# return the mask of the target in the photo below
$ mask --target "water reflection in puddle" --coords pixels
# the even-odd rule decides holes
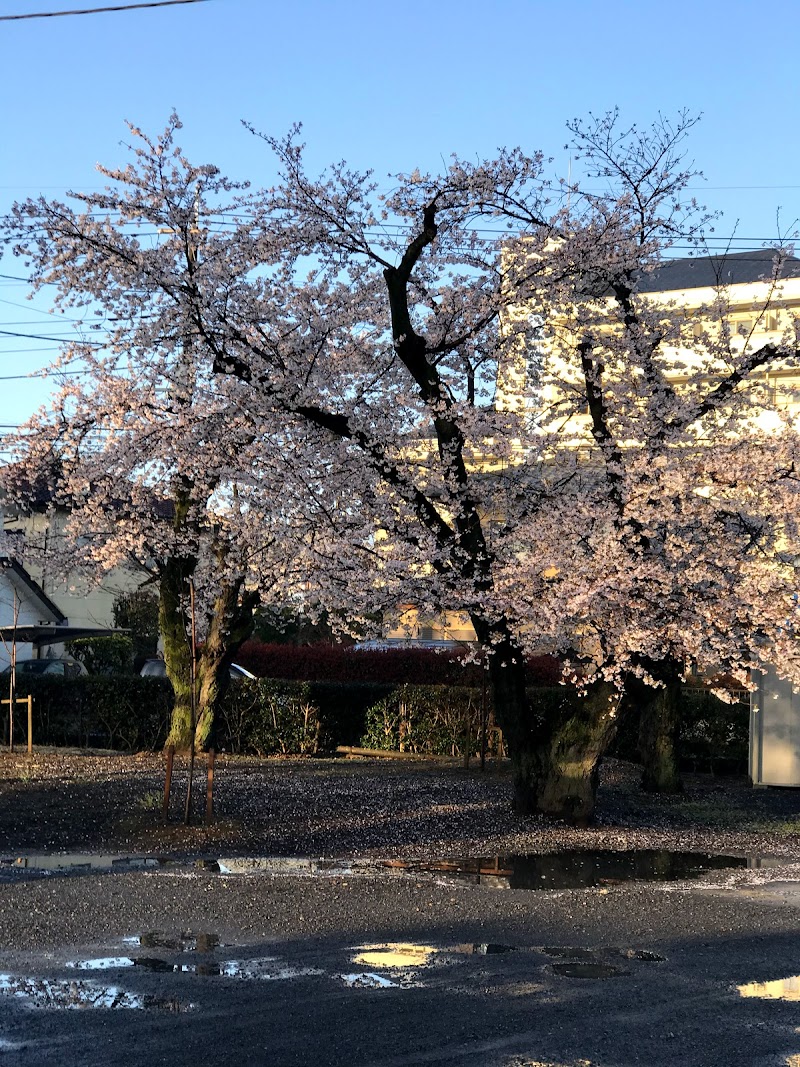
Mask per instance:
[[[552,947],[543,947],[543,952],[548,956],[555,958],[565,958],[575,960],[588,960],[596,958],[592,949],[585,948],[562,946],[556,946]]]
[[[357,946],[350,962],[364,966],[370,966],[388,969],[403,969],[424,968],[436,962],[453,962],[459,957],[475,955],[491,955],[508,953],[518,951],[514,946],[492,943],[469,943],[447,946],[436,946],[421,944],[390,942]]]
[[[66,967],[81,970],[88,970],[92,971],[132,967],[137,962],[129,957],[104,957],[102,958],[96,958],[72,961],[66,962]]]
[[[344,877],[358,873],[367,873],[371,865],[363,861],[352,861],[319,859],[292,857],[222,857],[216,862],[220,873],[229,875],[252,874],[260,874],[301,877],[314,875],[329,877]]]
[[[219,966],[219,974],[224,976],[248,980],[273,980],[282,981],[307,976],[316,976],[324,974],[324,970],[317,968],[292,968],[286,966],[276,959],[267,957],[258,959],[223,961]]]
[[[430,962],[431,958],[444,950],[432,946],[402,943],[386,943],[382,944],[360,946],[356,953],[352,958],[353,963],[364,966],[373,966],[392,969],[397,968],[424,967]]]
[[[775,1000],[800,1001],[800,975],[764,982],[755,982],[737,986],[737,990],[742,997]]]
[[[6,857],[0,859],[0,867],[10,869],[26,869],[46,871],[73,871],[112,870],[116,871],[135,870],[146,868],[156,868],[165,866],[171,861],[161,857],[142,857],[105,854],[65,854],[39,854],[26,856]]]
[[[183,1003],[173,998],[162,998],[130,992],[116,986],[103,986],[92,982],[18,977],[8,974],[0,974],[0,992],[26,1000],[29,1006],[36,1008],[64,1009],[157,1010],[182,1013],[192,1010],[196,1005]]]
[[[591,888],[631,881],[668,881],[692,878],[713,870],[748,867],[748,858],[662,850],[574,850],[540,855],[513,855],[482,859],[387,861],[384,867],[402,871],[432,873],[456,880],[502,889],[542,890]]]
[[[123,939],[123,943],[150,949],[166,949],[178,952],[212,952],[222,945],[218,934],[203,932],[198,933],[190,932],[185,932],[178,934],[169,934],[158,931],[151,931],[140,935]]]
[[[198,963],[177,963],[158,957],[107,957],[86,959],[67,962],[66,967],[82,970],[92,971],[134,967],[155,973],[183,973],[206,977],[219,976],[247,980],[281,981],[312,975],[320,975],[325,972],[318,968],[293,968],[274,957],[266,957],[241,960],[206,961]]]
[[[666,962],[666,957],[654,952],[648,950],[634,949],[626,949],[621,951],[621,955],[626,958],[642,962]]]
[[[398,988],[400,984],[375,973],[355,973],[353,974],[340,974],[335,976],[350,988]]]

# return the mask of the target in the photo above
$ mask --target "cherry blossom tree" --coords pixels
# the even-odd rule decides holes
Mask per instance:
[[[426,530],[423,558],[412,560],[409,575],[426,580],[425,608],[466,609],[488,658],[495,703],[513,754],[516,806],[584,819],[592,812],[599,759],[616,729],[618,697],[634,678],[645,684],[644,717],[652,722],[690,659],[743,674],[794,636],[796,433],[792,420],[778,416],[764,426],[765,389],[745,387],[763,370],[796,358],[795,324],[788,320],[782,339],[759,345],[754,332],[740,343],[732,330],[723,287],[701,317],[702,332],[676,307],[645,294],[643,281],[668,255],[674,241],[699,241],[708,217],[681,193],[694,175],[681,161],[682,143],[695,122],[689,115],[626,132],[614,114],[571,127],[575,150],[586,159],[589,186],[600,179],[607,192],[555,186],[544,178],[544,159],[513,150],[484,165],[454,161],[446,174],[401,176],[396,191],[375,201],[372,180],[339,166],[315,182],[307,178],[295,140],[269,141],[282,169],[282,184],[268,197],[270,226],[280,225],[289,249],[315,256],[326,281],[328,320],[360,323],[364,296],[376,294],[368,329],[384,359],[378,394],[342,395],[344,411],[315,398],[290,401],[291,408],[342,441],[354,442],[387,487],[380,516],[391,541],[419,547],[420,530]],[[526,703],[522,653],[542,645],[569,652],[588,697],[579,713],[542,721]],[[514,386],[493,404],[474,387],[483,374]],[[757,320],[776,298],[784,257],[778,255]],[[484,234],[491,225],[513,226],[515,238]],[[349,371],[359,363],[350,340]],[[412,522],[395,526],[405,508]]]
[[[136,131],[135,161],[123,171],[105,171],[115,188],[84,199],[84,213],[42,199],[19,205],[7,225],[38,284],[56,283],[62,302],[99,306],[108,339],[101,354],[72,350],[97,368],[96,379],[157,381],[153,422],[181,425],[155,464],[141,454],[121,472],[145,505],[157,471],[188,520],[175,558],[198,558],[200,504],[210,528],[231,525],[223,553],[203,556],[234,576],[259,555],[259,529],[278,530],[274,559],[291,557],[320,602],[362,619],[401,600],[415,602],[423,614],[465,612],[485,653],[496,711],[510,744],[516,808],[584,820],[592,815],[599,759],[616,730],[620,696],[635,678],[652,694],[663,693],[690,656],[741,673],[794,639],[795,433],[790,419],[759,422],[765,397],[745,386],[766,367],[797,357],[792,325],[780,341],[739,343],[732,335],[722,288],[699,334],[679,309],[646,293],[643,280],[668,257],[674,241],[698,240],[707,217],[683,193],[693,174],[681,161],[682,142],[694,124],[689,116],[625,132],[614,114],[571,127],[576,150],[585,156],[587,187],[550,180],[545,157],[507,149],[485,163],[455,160],[440,174],[401,174],[388,192],[341,162],[316,179],[306,173],[297,130],[282,139],[264,138],[277,161],[278,179],[262,193],[236,189],[209,167],[192,167],[175,146],[177,118],[155,142]],[[541,717],[525,695],[524,655],[545,648],[565,653],[587,695],[581,706]],[[202,382],[202,404],[180,407],[187,376]],[[115,436],[127,416],[115,406]]]
[[[68,514],[62,537],[46,539],[49,572],[90,575],[131,565],[149,572],[159,591],[159,619],[167,672],[176,694],[168,745],[205,747],[211,739],[214,714],[228,684],[231,659],[252,630],[254,609],[262,602],[288,602],[310,583],[324,556],[325,518],[317,506],[319,484],[326,484],[326,499],[343,473],[296,460],[297,433],[262,410],[256,423],[239,396],[250,387],[220,370],[193,322],[197,271],[209,273],[224,305],[224,290],[241,272],[241,242],[236,230],[213,235],[200,227],[211,212],[207,202],[231,189],[210,167],[194,168],[181,158],[166,155],[170,134],[157,143],[142,138],[135,165],[122,172],[105,172],[120,190],[85,198],[83,211],[44,201],[20,206],[12,228],[23,241],[31,238],[29,223],[40,211],[44,224],[34,252],[34,284],[56,281],[58,307],[80,308],[86,316],[85,341],[66,347],[55,369],[64,376],[54,401],[7,440],[15,459],[3,472],[4,493],[23,507],[40,498],[44,480],[52,509]],[[23,551],[40,555],[44,546],[31,540]],[[191,631],[196,631],[196,660],[193,665]],[[107,343],[97,344],[98,329],[105,331]]]
[[[690,175],[682,173],[675,152],[681,134],[661,122],[651,133],[620,130],[614,113],[588,126],[572,123],[575,147],[590,161],[590,179],[610,181],[617,197],[589,195],[588,236],[575,227],[552,252],[553,271],[569,280],[559,296],[547,292],[539,313],[547,323],[552,387],[547,431],[557,470],[570,470],[567,451],[585,463],[557,503],[568,511],[555,521],[550,536],[557,548],[548,572],[557,615],[591,652],[592,670],[625,686],[639,704],[646,787],[671,790],[680,787],[673,746],[680,679],[692,662],[736,675],[743,685],[763,659],[781,660],[784,671],[793,671],[797,575],[797,413],[782,407],[765,372],[797,373],[797,318],[784,308],[780,330],[763,337],[770,310],[780,307],[782,279],[798,270],[786,249],[775,249],[743,327],[733,319],[730,290],[718,279],[710,302],[691,311],[657,288],[671,239],[693,235],[699,211],[690,202],[688,215],[677,194]],[[558,563],[570,517],[588,508],[591,521],[571,547],[569,561]],[[582,281],[575,286],[569,268],[577,267]]]

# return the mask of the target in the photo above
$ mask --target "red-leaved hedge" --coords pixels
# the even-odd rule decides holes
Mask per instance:
[[[482,668],[476,664],[465,664],[458,653],[421,648],[404,648],[381,650],[355,650],[351,647],[322,644],[298,646],[282,644],[267,644],[254,639],[243,644],[236,656],[237,661],[257,676],[304,681],[369,682],[431,685],[440,684],[478,686],[482,680]],[[528,659],[528,685],[557,685],[562,675],[558,659],[551,656],[539,656]]]

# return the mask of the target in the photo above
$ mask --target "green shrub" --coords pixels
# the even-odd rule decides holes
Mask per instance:
[[[725,703],[707,689],[685,686],[681,695],[680,721],[677,744],[679,765],[682,770],[736,773],[746,773],[749,747],[749,700]],[[638,707],[625,706],[619,730],[608,755],[639,762],[638,740],[639,722]]]
[[[435,755],[461,756],[479,751],[481,731],[481,690],[462,687],[402,685],[369,709],[361,745],[366,748]]]
[[[66,650],[68,654],[85,665],[90,675],[124,675],[133,673],[134,645],[132,639],[126,635],[116,634],[102,637],[80,638],[66,643]]]
[[[237,753],[255,753],[259,755],[282,754],[314,754],[320,750],[321,723],[319,709],[312,700],[308,683],[279,681],[270,679],[249,679],[235,682],[228,689],[216,728],[218,743],[224,748]]]

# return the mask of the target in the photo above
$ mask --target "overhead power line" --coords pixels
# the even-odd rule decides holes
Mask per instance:
[[[86,9],[81,9],[0,16],[0,21],[6,21],[75,15],[83,15],[99,13],[115,12],[146,8],[154,8],[201,2],[207,2],[207,0],[149,0],[149,2],[140,2],[129,4]]]
[[[102,342],[86,341],[73,337],[56,337],[49,335],[30,333],[0,329],[0,335],[21,338],[26,338],[49,341],[68,343],[79,343],[83,345],[101,346]]]

